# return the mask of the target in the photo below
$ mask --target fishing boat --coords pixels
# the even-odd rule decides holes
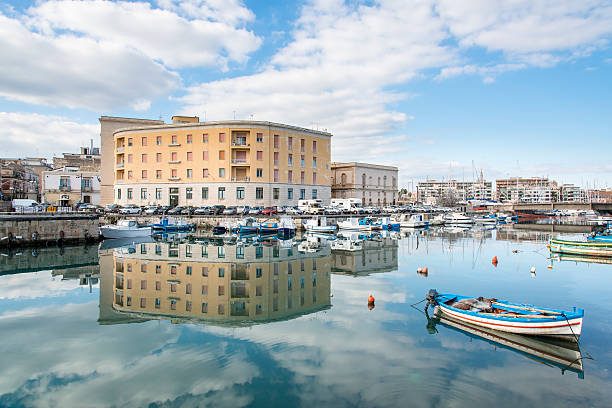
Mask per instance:
[[[460,225],[470,225],[474,223],[473,219],[463,214],[456,212],[452,212],[454,213],[446,214],[445,217],[445,224]]]
[[[592,241],[584,242],[586,241],[577,241],[553,239],[551,238],[549,242],[549,248],[551,252],[556,253],[591,256],[612,257],[612,242]]]
[[[423,214],[400,214],[393,217],[392,218],[395,222],[399,224],[400,227],[405,228],[421,228],[426,227],[430,224],[425,219]]]
[[[174,218],[170,217],[168,218],[164,217],[160,222],[152,225],[153,230],[160,230],[166,232],[182,232],[189,231],[194,229],[196,224],[194,223],[189,223],[181,219]]]
[[[134,220],[119,220],[116,225],[105,225],[100,228],[100,232],[104,238],[123,238],[146,237],[150,237],[153,229],[149,226],[145,226],[138,224],[138,222]]]
[[[224,222],[217,225],[213,226],[213,233],[214,235],[218,235],[225,234],[225,233],[233,231],[234,227],[234,225],[230,222]]]
[[[289,217],[283,216],[285,217],[280,217],[280,221],[278,225],[277,232],[279,236],[289,236],[295,234],[296,230],[296,226],[291,217]]]
[[[356,218],[351,218],[342,221],[338,221],[338,228],[348,230],[367,231],[371,231],[373,229],[371,225],[362,222]]]
[[[453,294],[440,294],[432,288],[427,295],[428,306],[432,305],[436,314],[442,313],[451,318],[464,322],[504,332],[528,335],[547,336],[563,338],[567,340],[577,342],[581,333],[584,311],[574,307],[573,311],[566,311],[532,306],[527,304],[518,304],[496,299],[476,298]]]
[[[371,230],[381,230],[382,228],[382,224],[380,220],[378,218],[374,217],[364,217],[366,218],[359,219],[359,224],[366,226],[369,226]]]
[[[460,333],[472,338],[485,341],[497,347],[501,346],[544,364],[559,367],[563,373],[567,370],[577,373],[579,378],[584,378],[584,372],[581,352],[578,343],[542,337],[503,332],[452,318],[443,314],[429,320],[434,328],[441,326]],[[428,330],[431,325],[428,321]]]
[[[237,232],[240,234],[253,234],[258,232],[260,225],[256,219],[252,217],[246,217],[237,222]]]
[[[326,217],[314,217],[308,220],[303,224],[305,229],[310,232],[329,233],[334,233],[337,229],[337,225],[328,225]]]
[[[373,219],[372,223],[374,224],[372,225],[380,226],[380,229],[385,230],[399,230],[400,226],[401,225],[397,222],[393,221],[390,217],[380,217]]]
[[[498,219],[496,215],[490,214],[491,215],[487,215],[474,218],[475,223],[480,224],[494,225],[498,223]]]
[[[268,220],[261,223],[260,224],[259,233],[262,234],[276,234],[278,231],[278,223],[274,220]]]

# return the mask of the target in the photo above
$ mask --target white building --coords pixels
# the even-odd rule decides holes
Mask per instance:
[[[398,167],[353,162],[347,163],[331,162],[332,181],[331,198],[354,198],[359,199],[364,206],[380,206],[393,205],[397,204],[398,196],[398,190],[397,186],[398,176]]]
[[[419,182],[417,186],[417,200],[424,203],[433,205],[441,203],[444,201],[463,201],[472,199],[479,200],[493,200],[493,189],[492,182],[486,181],[481,177],[477,181],[461,182],[454,180],[442,181],[432,180],[428,180],[424,182]]]
[[[66,167],[58,169],[43,172],[43,202],[64,207],[73,206],[79,203],[88,203],[100,205],[100,183],[99,172],[95,171],[82,171],[75,167]]]

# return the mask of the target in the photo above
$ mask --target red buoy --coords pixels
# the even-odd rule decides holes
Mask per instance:
[[[375,301],[374,297],[371,294],[368,298],[368,302],[369,304],[373,304]]]
[[[492,260],[492,264],[495,266],[497,266],[498,262],[498,260],[497,256],[494,256]]]

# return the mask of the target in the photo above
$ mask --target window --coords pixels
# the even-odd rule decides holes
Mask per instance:
[[[204,133],[202,136],[202,142],[204,143],[208,143],[208,134]]]
[[[126,288],[128,289],[132,289],[132,283],[131,279],[127,279],[127,283],[125,284],[127,284]]]
[[[387,185],[387,176],[384,176],[383,179],[383,186],[386,187]]]
[[[141,308],[145,308],[146,306],[146,298],[141,298],[140,301],[140,306]]]
[[[187,161],[192,161],[193,159],[193,152],[187,152],[187,153],[186,157]]]
[[[142,163],[146,163],[147,161],[147,154],[141,154],[141,161]]]
[[[225,160],[225,152],[224,150],[220,150],[219,153],[219,160]]]
[[[317,173],[315,172],[313,172],[313,184],[317,184]]]
[[[261,168],[257,168],[256,171],[256,177],[258,178],[262,178],[263,176],[263,169]]]
[[[142,146],[147,146],[147,137],[143,137],[142,136],[141,141]]]
[[[256,136],[256,141],[260,143],[263,142],[263,133],[257,133]]]
[[[162,198],[162,189],[160,188],[156,188],[155,194],[155,198],[159,200],[160,199]]]
[[[202,269],[202,276],[204,277],[208,277],[208,268],[207,266],[203,266]],[[204,245],[203,248],[206,248]]]
[[[217,253],[218,258],[225,258],[225,254],[226,248],[224,246],[220,246],[219,248],[218,246],[218,255]]]
[[[288,183],[292,183],[292,170],[288,170]]]
[[[133,156],[132,154],[128,154],[128,163],[132,163],[133,161]]]
[[[186,177],[188,178],[192,178],[193,174],[193,170],[191,169],[186,169]]]
[[[133,144],[133,138],[128,138],[128,146],[132,146]]]
[[[366,182],[366,175],[364,174],[362,174],[362,186],[364,186],[365,188]]]
[[[244,195],[245,191],[244,187],[237,187],[236,192],[236,198],[239,199],[244,199]]]
[[[177,169],[172,169],[171,172],[171,178],[175,179],[178,178],[177,175]]]
[[[279,171],[278,169],[274,169],[274,182],[278,182],[279,180]]]
[[[128,173],[128,179],[132,179],[133,178],[133,174],[132,170],[129,170]]]
[[[161,305],[161,301],[160,298],[156,298],[155,301],[155,308],[158,309],[159,309]]]
[[[305,182],[305,172],[303,171],[301,171],[300,178],[300,184],[304,184]]]
[[[208,187],[202,187],[201,196],[202,199],[208,199]]]
[[[178,161],[177,152],[172,152],[171,155],[171,161],[174,162]]]
[[[259,161],[263,160],[263,151],[257,151],[256,154],[256,160],[260,160]]]
[[[160,281],[156,281],[155,288],[157,291],[161,291],[161,283]]]
[[[141,199],[142,199],[146,200],[147,198],[147,189],[145,188],[141,188]]]
[[[186,198],[187,200],[191,200],[193,197],[193,189],[191,187],[187,187],[189,188],[186,188]]]
[[[225,187],[219,187],[218,190],[218,199],[223,200],[225,197]]]
[[[207,313],[208,308],[208,304],[205,302],[203,302],[202,305],[201,309],[202,313]]]
[[[274,166],[278,166],[279,164],[279,152],[274,152]]]
[[[256,190],[256,199],[261,200],[263,199],[263,188],[261,187],[257,187]]]
[[[292,150],[293,148],[293,139],[290,135],[288,138],[288,150]]]
[[[191,134],[187,134],[186,137],[186,142],[187,144],[191,144],[193,140],[193,138]]]
[[[305,199],[306,194],[305,193],[306,190],[304,189],[300,189],[300,198],[301,200]]]
[[[381,178],[379,176],[378,179],[377,186],[380,186],[381,182]]]
[[[127,303],[127,306],[131,306],[132,304],[132,298],[129,296],[128,295],[126,299]]]
[[[132,188],[128,188],[127,191],[127,199],[129,200],[133,198],[132,195],[133,197],[133,190]]]
[[[207,168],[204,168],[203,171],[203,177],[206,178],[209,176],[209,172]]]
[[[289,200],[293,199],[293,188],[288,188],[287,193],[287,197]]]
[[[224,178],[225,176],[225,168],[219,168],[219,176],[220,178]]]
[[[162,177],[162,170],[156,170],[156,179],[161,179]]]
[[[274,200],[278,200],[279,198],[279,188],[273,188],[273,198]]]
[[[288,154],[288,166],[293,166],[293,156],[292,154]]]
[[[186,305],[186,310],[187,312],[191,312],[192,310],[192,302],[190,301],[186,301],[185,307]]]
[[[218,288],[218,294],[219,296],[223,296],[224,294],[224,285],[219,285]]]
[[[256,269],[256,278],[261,278],[262,276],[262,268],[258,267]]]
[[[273,144],[275,149],[278,149],[279,147],[279,136],[275,134],[273,137]]]
[[[157,136],[156,139],[156,143],[157,145],[161,145],[162,143],[162,138],[161,136]]]
[[[300,150],[301,152],[305,152],[305,139],[300,139]]]
[[[121,189],[117,189],[117,199],[121,199]]]
[[[220,143],[224,143],[225,141],[225,133],[219,133],[219,141]]]
[[[314,157],[313,158],[313,168],[317,168],[317,160],[316,156]]]
[[[273,293],[276,294],[278,293],[278,279],[274,279],[273,282]]]
[[[207,295],[208,293],[208,285],[202,285],[202,295]]]
[[[313,145],[313,149],[312,147],[313,153],[317,153],[317,141],[313,141],[312,143]]]
[[[147,170],[142,170],[141,173],[141,178],[144,179],[148,179],[147,175],[147,173],[148,175]]]
[[[162,153],[157,153],[156,156],[156,162],[161,162],[162,160]]]
[[[203,151],[203,160],[207,161],[209,159],[208,152],[209,151]]]
[[[300,164],[301,162],[301,167],[304,168],[305,166],[305,155],[301,155],[301,159]]]
[[[191,294],[192,292],[192,287],[191,283],[187,283],[186,286],[186,294]]]
[[[292,277],[288,277],[287,284],[288,285],[287,288],[290,292],[291,291],[293,286],[292,281],[293,283]]]
[[[312,199],[317,199],[317,191],[318,190],[314,189],[312,191]]]
[[[225,305],[221,304],[219,304],[218,307],[218,313],[219,315],[223,315],[224,313]]]
[[[171,283],[170,286],[170,292],[175,293],[176,291],[177,285],[175,283]]]
[[[256,296],[262,296],[263,294],[263,289],[261,285],[257,285],[256,288]]]
[[[141,290],[146,290],[147,286],[147,281],[145,280],[141,280]]]

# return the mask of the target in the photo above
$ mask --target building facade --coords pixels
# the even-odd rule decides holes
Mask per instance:
[[[69,167],[76,167],[85,170],[99,171],[101,164],[100,148],[88,147],[81,147],[80,153],[63,153],[63,157],[53,157],[53,168],[55,169]]]
[[[100,195],[101,185],[98,171],[84,171],[74,167],[66,167],[62,168],[43,172],[43,199],[45,203],[51,204],[62,207],[72,207],[79,203],[100,205]]]
[[[455,180],[442,181],[432,180],[428,180],[424,182],[419,182],[417,186],[417,201],[427,204],[445,204],[473,199],[478,200],[493,200],[493,184],[481,177],[477,181],[463,182]]]
[[[500,179],[496,180],[496,197],[498,201],[507,202],[542,203],[550,203],[558,200],[558,195],[559,191],[557,182],[541,177],[524,178],[516,177],[517,178]]]
[[[29,199],[39,201],[41,200],[41,180],[42,172],[51,168],[44,158],[26,158],[22,159],[6,158],[0,159],[0,199],[7,201],[14,199]]]
[[[173,117],[173,124],[159,124],[124,128],[113,131],[113,160],[107,163],[105,153],[108,143],[102,143],[103,168],[102,172],[103,188],[108,165],[112,166],[114,177],[114,202],[121,205],[183,205],[202,206],[206,205],[295,206],[299,200],[316,198],[328,203],[331,196],[330,158],[331,134],[277,123],[254,121],[199,122],[198,117]]]
[[[398,167],[353,162],[347,163],[333,162],[331,164],[332,198],[356,198],[361,200],[363,206],[377,206],[396,205],[398,198],[398,190],[397,186],[398,178]]]

